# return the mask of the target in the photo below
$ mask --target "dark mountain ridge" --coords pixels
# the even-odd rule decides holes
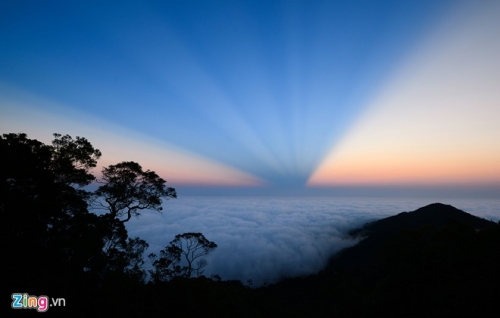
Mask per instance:
[[[367,268],[374,266],[375,257],[383,246],[389,241],[406,232],[419,230],[424,231],[426,236],[430,237],[436,233],[453,224],[458,226],[459,225],[478,231],[493,227],[496,223],[478,217],[456,208],[450,205],[439,203],[434,203],[410,212],[403,212],[396,215],[368,223],[361,227],[350,231],[350,236],[363,239],[357,245],[346,249],[331,258],[326,270],[353,269]]]
[[[362,228],[351,231],[350,234],[355,236],[362,235],[382,235],[385,233],[395,233],[405,229],[416,228],[424,226],[433,226],[437,228],[442,228],[450,222],[459,222],[471,225],[477,229],[484,229],[495,225],[495,223],[478,217],[458,209],[450,205],[439,203],[434,203],[410,212],[403,212],[396,215],[366,224]]]
[[[352,236],[365,238],[356,245],[341,252],[333,257],[325,269],[316,275],[299,278],[287,279],[261,290],[267,299],[277,304],[272,314],[276,316],[289,315],[299,317],[313,316],[318,317],[456,317],[460,316],[493,317],[497,315],[496,297],[500,292],[500,224],[477,217],[449,205],[434,203],[411,212],[405,212],[367,224],[351,232]]]

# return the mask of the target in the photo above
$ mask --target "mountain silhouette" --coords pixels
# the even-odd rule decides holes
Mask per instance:
[[[460,224],[472,228],[476,231],[482,230],[493,227],[496,223],[475,216],[449,205],[438,203],[434,203],[410,212],[402,212],[396,215],[368,223],[361,227],[351,231],[350,235],[361,240],[358,244],[341,252],[333,257],[327,267],[327,270],[349,269],[357,269],[370,267],[374,266],[375,257],[386,243],[405,232],[413,230],[425,230],[427,236],[434,234],[452,224]]]
[[[438,203],[434,203],[410,212],[405,212],[370,223],[357,230],[351,232],[351,234],[374,235],[383,235],[383,233],[394,233],[406,229],[432,225],[438,228],[442,228],[447,225],[450,221],[456,221],[468,224],[478,229],[484,229],[490,227],[496,223],[475,216],[449,205]]]
[[[315,275],[284,280],[263,290],[266,299],[277,305],[272,312],[273,316],[323,317],[498,317],[497,297],[500,293],[500,249],[500,225],[477,217],[449,205],[435,203],[410,212],[405,212],[367,224],[351,232],[352,237],[363,238],[358,244],[335,255],[324,270]]]

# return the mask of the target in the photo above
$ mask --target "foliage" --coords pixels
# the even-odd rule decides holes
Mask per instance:
[[[54,134],[55,139],[52,142],[52,154],[51,169],[59,181],[69,185],[73,185],[84,186],[89,184],[96,179],[89,171],[92,168],[96,167],[97,161],[102,155],[100,151],[94,148],[88,140],[82,137],[77,137],[74,141],[70,135],[63,136],[58,133]]]
[[[129,221],[132,216],[140,216],[139,211],[144,209],[162,211],[161,199],[176,198],[176,192],[174,188],[169,187],[165,187],[166,181],[161,178],[154,172],[149,170],[143,171],[141,166],[135,162],[121,162],[121,163],[103,168],[102,172],[103,176],[100,182],[103,183],[96,192],[96,207],[100,207],[108,210],[113,218],[119,218],[126,217],[120,221],[125,222]]]
[[[150,254],[154,270],[150,271],[151,276],[153,281],[166,281],[178,276],[190,278],[194,276],[199,277],[203,274],[203,268],[207,267],[207,262],[203,257],[207,255],[212,251],[216,249],[217,245],[205,238],[204,234],[190,232],[176,235],[174,240],[169,243],[164,249],[160,251],[160,255],[159,259],[155,254]],[[182,266],[179,264],[184,260],[186,265]]]
[[[101,152],[83,137],[72,138],[68,135],[55,134],[51,145],[46,145],[36,140],[27,138],[27,134],[4,134],[0,139],[0,192],[0,212],[6,218],[0,225],[0,237],[3,249],[7,254],[6,265],[12,272],[7,281],[19,286],[63,286],[76,279],[99,286],[112,277],[122,276],[141,282],[145,276],[143,253],[148,246],[146,242],[138,238],[129,238],[123,223],[142,209],[161,210],[162,197],[175,197],[175,189],[165,187],[165,181],[152,171],[143,171],[139,164],[132,162],[124,162],[104,168],[103,184],[94,194],[83,188],[96,179],[90,171],[96,167]],[[88,211],[88,201],[101,198],[106,202],[110,201],[109,213],[99,216]],[[125,221],[117,219],[124,214],[129,215]],[[34,262],[38,265],[38,270],[31,269]],[[11,240],[17,244],[8,244]]]
[[[46,284],[51,281],[53,286],[66,285],[65,278],[79,275],[88,264],[92,256],[101,252],[101,241],[96,231],[98,217],[88,212],[87,205],[88,192],[74,187],[88,184],[94,178],[89,171],[95,165],[95,161],[100,155],[99,150],[95,149],[82,137],[75,140],[68,136],[55,135],[56,139],[52,145],[46,145],[36,140],[28,139],[26,134],[4,134],[0,139],[0,147],[2,155],[0,159],[0,213],[5,217],[0,226],[0,240],[3,244],[2,249],[7,255],[5,262],[11,273],[6,281],[34,287]],[[38,270],[30,268],[35,263]]]

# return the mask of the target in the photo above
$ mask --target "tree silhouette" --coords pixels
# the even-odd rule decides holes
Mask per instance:
[[[140,216],[140,210],[154,210],[160,212],[162,209],[162,198],[176,198],[176,192],[174,188],[164,186],[166,181],[158,176],[155,172],[149,170],[143,171],[141,166],[135,162],[121,162],[121,163],[103,168],[102,172],[103,176],[100,182],[104,184],[95,192],[96,197],[94,206],[108,210],[113,218],[124,218],[119,221],[124,222],[129,221],[132,216]]]
[[[185,268],[185,276],[189,278],[192,276],[193,272],[196,272],[196,276],[200,276],[203,272],[203,268],[207,266],[207,261],[201,257],[208,255],[212,251],[216,249],[217,245],[205,238],[204,234],[198,233],[190,233],[177,234],[174,240],[168,246],[177,253],[180,253],[186,261],[187,265]]]
[[[150,258],[153,262],[154,271],[150,271],[153,281],[164,281],[176,276],[181,276],[189,278],[193,276],[200,277],[203,273],[203,268],[207,267],[207,262],[203,257],[207,255],[212,251],[216,249],[217,245],[213,242],[209,241],[202,233],[194,233],[190,232],[176,235],[174,240],[170,242],[168,246],[161,250],[159,259],[155,254],[150,254]],[[184,260],[186,263],[185,267],[178,265]]]
[[[39,288],[46,292],[48,287],[63,290],[67,290],[79,285],[99,287],[106,283],[126,280],[143,281],[145,274],[142,255],[148,244],[139,238],[129,238],[124,223],[143,209],[161,210],[161,199],[165,197],[176,197],[175,189],[164,187],[165,181],[152,171],[143,171],[139,164],[132,162],[124,162],[103,169],[103,184],[94,194],[84,189],[96,178],[90,172],[96,165],[101,153],[86,138],[57,134],[51,144],[47,145],[35,140],[27,138],[27,134],[3,134],[0,138],[0,210],[5,222],[0,223],[0,246],[7,256],[5,262],[9,275],[1,280],[15,288]],[[111,212],[100,216],[88,211],[89,202],[95,203],[97,197],[103,206]]]
[[[54,135],[55,139],[52,145],[46,145],[36,140],[29,139],[26,134],[4,134],[0,138],[0,208],[0,212],[4,218],[0,226],[0,239],[2,250],[7,256],[4,264],[10,270],[6,282],[26,287],[50,286],[54,288],[66,285],[69,277],[77,277],[89,263],[92,256],[100,253],[102,245],[100,239],[95,232],[97,216],[88,212],[87,205],[88,192],[82,189],[75,189],[75,185],[82,187],[90,183],[94,179],[89,170],[96,166],[96,161],[100,156],[100,151],[94,148],[86,139],[78,137],[75,141],[69,136]],[[29,252],[19,246],[29,246]],[[33,269],[34,262],[37,270]]]
[[[51,169],[54,173],[58,181],[62,182],[69,185],[76,185],[81,187],[89,184],[96,179],[89,171],[92,168],[96,167],[97,161],[102,155],[98,149],[94,149],[90,142],[85,138],[77,136],[74,141],[71,136],[67,135],[63,136],[60,134],[53,134],[55,138],[52,142],[52,151]]]

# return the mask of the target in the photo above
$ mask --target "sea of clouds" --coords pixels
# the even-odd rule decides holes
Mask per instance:
[[[208,239],[218,245],[217,249],[206,257],[208,263],[204,274],[209,277],[215,274],[221,276],[223,280],[241,280],[245,285],[250,278],[254,287],[275,282],[285,277],[294,277],[316,273],[324,267],[331,256],[344,248],[351,246],[358,241],[348,236],[348,231],[371,221],[406,211],[412,211],[431,203],[438,202],[424,199],[378,198],[298,197],[234,197],[186,196],[164,202],[164,210],[162,214],[151,211],[144,211],[140,217],[131,219],[127,224],[130,237],[139,237],[146,240],[150,246],[146,254],[153,252],[157,253],[179,234],[187,232],[201,232]],[[472,214],[495,221],[500,220],[500,200],[469,200],[452,199],[441,203],[449,204]]]

